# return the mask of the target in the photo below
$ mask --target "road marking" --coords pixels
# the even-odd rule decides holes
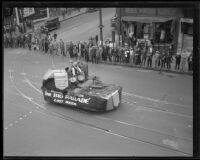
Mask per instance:
[[[94,116],[100,119],[108,120],[111,121],[115,122],[129,126],[135,127],[146,130],[154,132],[161,134],[163,134],[167,136],[174,137],[175,137],[177,136],[167,134],[167,133],[159,131],[152,129],[146,128],[135,124],[131,124],[126,122],[113,119],[104,117],[102,116]],[[183,137],[176,137],[178,138],[186,139],[187,140],[191,140],[189,141],[193,140],[188,138]]]
[[[18,121],[15,121],[15,123],[18,123]]]
[[[122,94],[136,97],[141,99],[145,99],[150,101],[159,102],[167,104],[169,103],[167,101],[163,101],[161,100],[155,99],[148,97],[143,96],[130,93],[124,92],[122,92]]]
[[[24,118],[20,117],[19,120],[22,120]]]
[[[136,106],[136,107],[151,108],[153,112],[154,111],[161,112],[162,113],[166,113],[174,115],[176,115],[189,118],[191,119],[194,117],[192,116],[183,114],[169,111],[168,110],[164,110],[159,108],[154,108],[154,105],[153,107],[147,106],[149,107],[143,106]],[[135,103],[133,106],[133,104],[129,102],[124,101],[121,103],[126,104],[128,104],[135,107]]]
[[[139,106],[139,107],[136,108],[135,111],[146,111],[153,112],[153,109]]]
[[[4,128],[6,130],[9,128],[6,128],[8,127]]]
[[[27,115],[24,115],[24,117],[27,117]]]
[[[122,94],[134,97],[147,100],[151,101],[156,102],[167,104],[177,105],[178,106],[183,107],[188,109],[190,106],[181,104],[174,103],[172,102],[164,101],[157,99],[152,98],[139,95],[126,92],[122,92]]]
[[[167,145],[175,149],[178,149],[178,145],[177,141],[175,141],[167,139],[163,139],[162,142],[164,145]]]
[[[192,128],[192,125],[188,125],[189,128]]]
[[[26,96],[22,91],[17,88],[12,78],[11,80],[12,84],[14,87],[18,92],[19,94],[20,92],[21,96],[35,104],[40,107],[44,109],[46,109],[46,107],[45,107],[41,105],[40,105],[34,101],[33,102],[33,98],[31,97]],[[10,76],[12,76],[12,74],[10,71]],[[28,79],[25,81],[30,81]],[[38,90],[35,86],[34,88]],[[26,78],[26,77],[25,76],[25,78]],[[41,93],[42,95],[42,92]]]
[[[41,91],[32,84],[29,79],[25,77],[24,82],[25,82],[38,92],[41,94],[42,94],[42,91]]]
[[[31,114],[32,112],[33,111],[28,112]]]

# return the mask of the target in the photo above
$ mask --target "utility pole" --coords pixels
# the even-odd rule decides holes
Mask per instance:
[[[100,26],[99,24],[100,32],[100,41],[102,45],[103,43],[103,28],[104,26],[102,24],[102,10],[103,9],[99,8],[99,18]]]
[[[24,33],[26,33],[26,29],[24,21],[24,12],[22,7],[21,10],[21,15],[23,26]]]
[[[122,41],[122,27],[121,24],[122,26],[121,22],[122,12],[120,7],[119,10],[119,46],[122,46],[123,42]]]

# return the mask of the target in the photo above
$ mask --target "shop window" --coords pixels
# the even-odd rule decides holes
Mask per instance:
[[[189,23],[186,23],[182,22],[181,25],[181,32],[184,34],[193,35],[193,24]]]

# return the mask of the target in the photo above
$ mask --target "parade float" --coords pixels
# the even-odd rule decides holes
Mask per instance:
[[[70,66],[63,69],[52,69],[47,71],[43,78],[43,83],[41,88],[43,92],[44,100],[51,103],[55,103],[78,108],[90,111],[108,111],[116,109],[120,106],[121,102],[122,91],[122,87],[114,84],[106,84],[101,81],[99,77],[95,76],[88,76],[88,64],[81,62],[71,62]]]

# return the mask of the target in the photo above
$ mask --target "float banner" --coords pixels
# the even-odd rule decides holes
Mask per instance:
[[[44,96],[47,97],[51,98],[52,101],[56,103],[63,104],[67,105],[74,106],[81,108],[86,108],[92,110],[105,110],[106,106],[106,104],[107,100],[99,97],[88,95],[84,94],[84,95],[73,96],[75,95],[64,94],[61,92],[55,91],[51,91],[45,90],[44,92]]]

